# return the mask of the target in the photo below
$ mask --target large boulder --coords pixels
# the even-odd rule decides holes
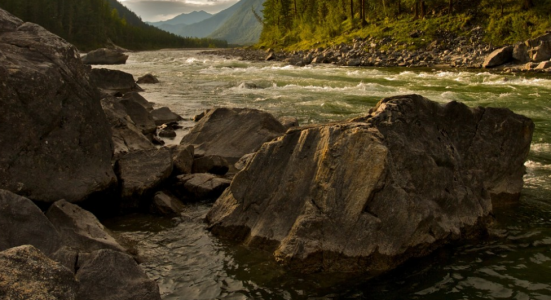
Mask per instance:
[[[155,147],[151,141],[143,134],[143,130],[137,126],[127,112],[126,107],[113,97],[108,97],[101,100],[101,104],[104,112],[111,127],[112,136],[111,137],[114,147],[113,152],[115,157],[119,157],[124,154],[133,151],[154,149]]]
[[[122,71],[100,68],[95,68],[90,71],[90,79],[99,89],[114,92],[126,93],[134,91],[144,91],[136,83],[132,74],[127,73]]]
[[[194,147],[191,145],[176,145],[171,149],[173,156],[174,170],[177,175],[182,174],[191,174],[194,161]]]
[[[161,185],[171,174],[173,169],[172,152],[168,149],[154,149],[150,150],[135,151],[122,156],[118,161],[116,165],[116,171],[121,184],[121,195],[123,199],[123,208],[138,208],[142,205],[141,201],[151,196],[155,189]]]
[[[212,174],[204,173],[198,173],[194,174],[177,175],[177,181],[174,187],[175,189],[184,199],[192,201],[207,200],[215,200],[223,193],[226,188],[230,186],[231,181],[228,179],[219,177]]]
[[[68,269],[57,263],[47,257],[37,249],[30,245],[25,245],[0,252],[0,299],[10,299],[17,300],[21,299],[30,300],[72,300],[76,299],[78,284],[73,273]]]
[[[155,133],[157,129],[155,122],[149,112],[143,105],[136,101],[132,99],[122,99],[118,101],[125,107],[126,114],[127,113],[137,127],[141,130],[144,135],[146,134]]]
[[[82,300],[124,300],[128,299],[137,300],[161,300],[159,288],[156,282],[149,279],[142,269],[138,265],[131,256],[120,252],[105,249],[93,252],[90,254],[83,254],[79,255],[78,264],[78,270],[76,274],[79,284],[77,299]]]
[[[129,56],[125,54],[121,51],[116,49],[101,48],[96,50],[91,51],[85,55],[81,58],[83,63],[91,65],[108,65],[121,64],[125,64]]]
[[[192,169],[192,173],[207,173],[219,175],[225,175],[229,170],[229,165],[227,161],[222,157],[215,155],[206,156],[194,159]]]
[[[70,202],[82,201],[93,193],[102,191],[113,185],[116,179],[111,166],[112,146],[109,127],[99,102],[99,94],[89,82],[87,68],[80,60],[76,48],[38,25],[21,21],[0,8],[0,43],[0,116],[0,187],[41,202],[53,202],[63,198]]]
[[[152,117],[156,125],[161,125],[182,120],[182,117],[178,115],[173,112],[167,107],[160,107],[162,108],[154,109],[151,113]]]
[[[513,51],[514,47],[512,46],[507,46],[502,48],[501,48],[494,51],[488,55],[485,59],[483,63],[483,67],[486,68],[490,68],[499,66],[509,62],[513,59]]]
[[[58,232],[39,208],[30,200],[5,190],[0,190],[0,252],[6,249],[23,245],[32,245],[47,255],[52,255],[62,246],[63,242]]]
[[[234,163],[245,154],[258,150],[263,143],[271,140],[285,133],[285,129],[282,124],[269,113],[254,109],[240,108],[217,108],[209,111],[193,128],[182,140],[180,144],[191,144],[195,146],[195,153],[202,155],[217,155],[226,158],[230,163]]]
[[[470,108],[455,101],[442,105],[416,95],[385,98],[365,117],[341,123],[292,129],[277,140],[264,144],[244,169],[236,175],[230,187],[219,198],[206,217],[213,233],[274,251],[276,260],[300,271],[384,271],[394,268],[410,258],[422,256],[449,242],[484,234],[492,209],[492,198],[496,201],[518,198],[534,125],[531,120],[501,108]]]
[[[102,249],[110,249],[118,251],[126,251],[106,230],[93,214],[75,205],[62,200],[51,205],[46,214],[48,218],[60,234],[64,242],[64,244],[72,248],[87,252]]]
[[[136,91],[132,91],[134,92],[128,92],[123,95],[122,99],[125,100],[131,100],[138,103],[144,107],[149,112],[153,110],[154,103],[148,101]]]

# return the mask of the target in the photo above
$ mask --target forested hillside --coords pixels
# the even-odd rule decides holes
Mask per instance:
[[[266,0],[244,0],[237,11],[223,24],[207,37],[218,39],[226,40],[231,44],[245,45],[250,44],[254,44],[258,42],[262,29],[262,22],[261,24],[263,4]]]
[[[36,23],[42,26],[77,46],[80,50],[85,51],[104,46],[109,39],[118,45],[127,48],[137,50],[184,47],[227,47],[227,42],[211,39],[183,38],[163,31],[142,22],[136,15],[114,0],[9,0],[0,0],[0,7],[10,12],[25,21]]]
[[[481,25],[486,31],[486,40],[496,45],[521,41],[545,32],[551,25],[551,1],[544,0],[375,0],[266,0],[264,7],[264,27],[261,37],[261,45],[269,47],[285,47],[289,49],[301,49],[349,41],[356,37],[391,37],[409,48],[416,48],[430,43],[432,38],[447,32],[452,32],[459,35],[464,34],[466,29]]]

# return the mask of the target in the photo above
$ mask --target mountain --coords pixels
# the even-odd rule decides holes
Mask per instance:
[[[153,22],[148,22],[148,24],[161,28],[161,26],[166,25],[189,25],[195,23],[200,22],[213,16],[213,15],[202,10],[200,11],[194,11],[190,13],[186,14],[184,13],[177,16],[171,19],[165,21]]]
[[[168,33],[141,21],[139,17],[115,0],[0,0],[0,8],[4,9],[25,21],[36,23],[78,47],[82,52],[105,46],[111,41],[118,45],[128,49],[139,50],[167,48],[185,48],[224,47],[228,44],[224,41],[209,39],[184,38]]]
[[[206,37],[217,29],[236,13],[245,0],[241,0],[232,6],[222,11],[207,19],[200,22],[189,25],[185,25],[181,26],[177,31],[172,32],[180,36],[187,37],[200,37],[198,38]]]
[[[264,0],[242,0],[238,10],[228,19],[212,33],[207,37],[227,41],[231,44],[235,44],[244,45],[257,43],[260,37],[262,31],[263,25],[258,18],[262,18],[262,13]]]

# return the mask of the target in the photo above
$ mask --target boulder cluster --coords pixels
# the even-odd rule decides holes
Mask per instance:
[[[302,126],[292,117],[277,119],[267,112],[244,108],[213,108],[195,116],[196,125],[175,145],[163,145],[163,137],[173,138],[181,117],[165,107],[157,108],[140,95],[141,88],[130,73],[84,66],[73,46],[37,25],[23,22],[0,8],[0,112],[4,116],[0,121],[0,231],[0,299],[160,299],[159,287],[140,268],[136,249],[103,226],[96,216],[138,211],[177,217],[186,203],[194,201],[216,201],[207,218],[210,230],[216,235],[272,251],[276,260],[301,272],[336,271],[388,271],[412,257],[427,255],[444,244],[483,235],[491,219],[492,203],[518,199],[534,126],[531,120],[505,109],[491,108],[470,108],[455,101],[442,105],[415,94],[384,99],[364,117],[331,124]],[[143,83],[155,83],[158,79],[150,75],[143,77]]]

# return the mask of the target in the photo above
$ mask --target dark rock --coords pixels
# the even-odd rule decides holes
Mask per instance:
[[[149,102],[142,96],[137,92],[128,92],[124,94],[122,98],[125,99],[131,100],[138,103],[144,107],[149,112],[153,110],[153,103]]]
[[[136,263],[131,256],[123,253],[105,249],[96,251],[88,255],[79,255],[78,263],[79,267],[76,276],[80,284],[78,290],[77,299],[82,300],[120,300],[124,299],[141,300],[161,300],[158,286],[156,282],[149,279],[142,269]]]
[[[90,73],[90,81],[94,84],[100,89],[124,93],[135,91],[143,91],[136,83],[133,78],[132,74],[117,70],[106,69],[100,68],[93,68]]]
[[[278,120],[283,126],[286,130],[287,129],[294,127],[298,127],[299,125],[298,119],[294,117],[280,117]]]
[[[131,99],[123,99],[118,101],[125,107],[125,111],[132,120],[135,125],[141,130],[143,134],[153,133],[156,132],[157,127],[153,118],[145,107],[139,103]]]
[[[153,196],[153,201],[151,205],[150,210],[152,213],[167,216],[178,216],[184,209],[183,204],[177,199],[175,197],[164,192],[158,192]]]
[[[198,158],[193,161],[192,173],[207,173],[219,175],[224,175],[228,172],[229,168],[228,162],[222,157],[215,155],[211,155]]]
[[[175,173],[179,175],[182,174],[191,174],[194,160],[194,147],[191,145],[179,145],[172,149],[173,160],[173,164]]]
[[[122,208],[139,208],[142,200],[150,196],[158,186],[171,175],[173,164],[171,151],[167,149],[153,149],[149,150],[135,151],[122,156],[118,161],[116,165],[116,171],[121,183],[121,195],[123,198]]]
[[[71,202],[82,201],[93,193],[104,191],[113,185],[116,179],[111,167],[112,146],[110,138],[109,127],[99,104],[99,95],[87,78],[88,68],[80,61],[76,48],[38,25],[23,22],[0,8],[0,22],[2,26],[2,36],[0,42],[0,76],[2,83],[0,90],[0,141],[0,189],[6,189],[28,197],[36,201],[51,202],[64,198]]]
[[[513,58],[513,46],[508,46],[501,48],[494,51],[486,57],[484,62],[483,65],[484,68],[489,68],[496,67],[511,61]]]
[[[154,109],[151,113],[152,116],[157,126],[162,125],[167,123],[176,122],[183,119],[182,118],[182,117],[174,113],[167,107],[162,107],[158,109]]]
[[[256,153],[249,153],[240,158],[234,165],[234,166],[237,170],[241,170],[245,168],[250,161],[251,161],[255,154]]]
[[[236,161],[245,154],[256,151],[263,143],[283,134],[286,129],[271,114],[253,109],[225,108],[216,108],[207,113],[182,140],[181,144],[190,144],[195,146],[195,153],[203,155],[218,155],[223,157],[232,163]]]
[[[8,300],[47,300],[71,300],[75,299],[78,287],[74,274],[70,270],[48,258],[36,248],[30,245],[25,245],[0,252],[0,298]]]
[[[534,125],[529,119],[502,108],[471,108],[456,102],[441,105],[416,95],[383,98],[368,116],[340,123],[310,126],[289,130],[283,137],[263,145],[246,168],[236,175],[230,187],[221,195],[206,218],[213,233],[255,246],[273,250],[276,261],[303,272],[324,271],[365,271],[380,272],[392,269],[410,258],[426,255],[446,243],[485,234],[494,200],[518,198]]]
[[[67,246],[63,246],[50,256],[50,258],[59,263],[63,266],[70,270],[73,274],[76,273],[76,269],[79,251],[73,248]]]
[[[207,112],[208,114],[208,110],[203,112],[202,112],[199,114],[198,114],[193,117],[193,121],[196,122],[200,121],[205,115]]]
[[[10,248],[28,244],[32,245],[44,253],[49,256],[58,250],[63,244],[61,237],[55,228],[41,211],[31,200],[17,195],[5,190],[0,190],[0,233],[0,251]]]
[[[166,144],[165,143],[162,139],[155,135],[150,135],[150,138],[153,144],[162,146]]]
[[[275,53],[271,52],[266,56],[266,59],[264,60],[268,61],[275,60],[276,58]]]
[[[175,138],[177,135],[173,128],[169,127],[165,127],[160,130],[158,135],[161,137],[171,138]]]
[[[196,201],[209,199],[214,200],[219,197],[226,188],[230,185],[231,181],[227,179],[218,177],[212,174],[200,173],[195,174],[190,174],[177,176],[178,181],[176,185],[177,192],[181,193],[183,197],[189,200],[194,200]]]
[[[546,69],[551,68],[551,61],[544,61],[540,63],[535,68],[535,70],[542,70]]]
[[[238,88],[243,89],[257,89],[258,87],[257,85],[253,83],[244,82],[240,84],[239,83]]]
[[[154,84],[159,83],[159,80],[153,75],[149,73],[141,77],[139,77],[137,83],[140,84]]]
[[[101,100],[101,104],[108,121],[111,126],[112,134],[112,141],[114,145],[113,153],[116,158],[124,154],[132,151],[154,149],[155,147],[152,143],[143,133],[141,129],[136,126],[131,117],[127,114],[126,109],[117,99],[111,98],[105,98]]]
[[[108,65],[121,64],[125,64],[129,56],[120,51],[112,49],[102,48],[95,50],[91,51],[81,58],[84,64],[95,65]]]
[[[65,245],[87,252],[103,249],[109,249],[119,251],[126,251],[106,230],[93,214],[83,209],[76,205],[69,203],[64,200],[60,200],[51,205],[46,214],[48,218],[60,234],[63,240]]]

